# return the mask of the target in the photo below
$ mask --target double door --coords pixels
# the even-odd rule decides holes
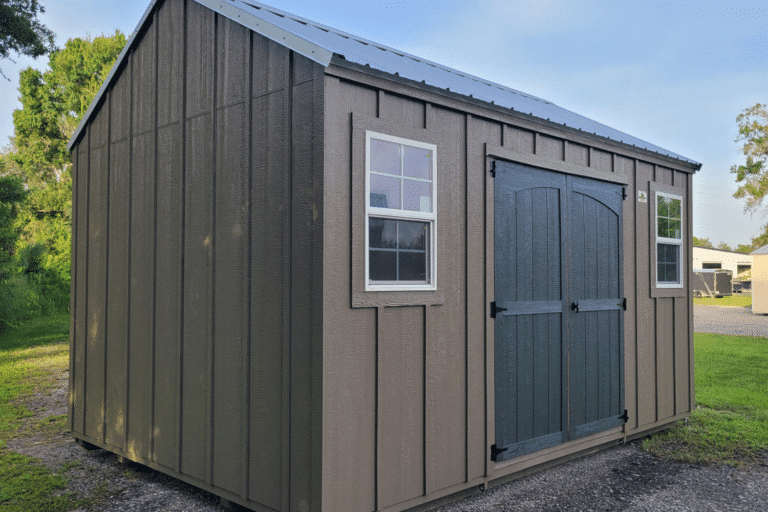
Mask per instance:
[[[502,461],[615,427],[624,423],[623,342],[623,311],[626,305],[622,295],[622,212],[623,190],[620,185],[499,161],[495,161],[495,272],[494,301],[491,310],[495,325],[495,444],[492,449],[492,459]]]

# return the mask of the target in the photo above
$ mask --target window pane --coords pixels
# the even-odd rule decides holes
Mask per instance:
[[[680,246],[671,244],[657,244],[657,278],[658,282],[669,283],[679,283],[680,255]]]
[[[658,231],[657,236],[662,237],[668,237],[668,219],[664,218],[658,218]]]
[[[374,207],[400,209],[400,178],[391,177],[372,174],[370,176],[370,206]]]
[[[679,267],[675,264],[667,264],[667,280],[670,282],[678,283],[680,282],[678,274],[678,269]]]
[[[681,237],[681,220],[668,220],[668,226],[669,238],[673,238],[680,239]]]
[[[414,253],[410,252],[399,252],[398,255],[400,259],[399,264],[399,279],[405,281],[426,281],[426,252],[418,252]]]
[[[382,251],[371,249],[369,256],[370,280],[375,281],[395,281],[397,278],[397,252],[393,251]]]
[[[669,217],[676,219],[681,219],[681,200],[677,199],[669,199]]]
[[[405,210],[424,212],[431,212],[431,183],[425,182],[420,182],[404,179],[403,182],[404,191],[403,198]]]
[[[383,173],[400,176],[400,166],[401,162],[400,155],[400,145],[393,143],[372,138],[370,141],[370,164],[372,172]]]
[[[407,146],[404,146],[403,169],[403,175],[409,177],[431,180],[432,160],[432,151],[418,148]]]
[[[661,196],[657,196],[658,210],[658,217],[668,217],[668,201],[666,197]]]
[[[397,221],[375,218],[371,218],[369,226],[369,246],[372,248],[396,248],[397,234]]]
[[[428,223],[424,222],[403,221],[399,221],[398,249],[425,250],[425,242],[428,238]]]

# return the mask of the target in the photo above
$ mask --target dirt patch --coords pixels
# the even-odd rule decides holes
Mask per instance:
[[[634,444],[627,444],[574,460],[440,507],[439,512],[475,512],[504,510],[527,511],[555,510],[630,511],[713,511],[718,510],[741,511],[768,510],[768,453],[762,463],[746,469],[702,466],[680,463],[650,455]],[[67,431],[61,415],[66,414],[67,378],[65,374],[56,377],[56,385],[50,393],[34,395],[25,403],[33,414],[25,420],[20,436],[8,443],[8,448],[20,453],[38,458],[53,471],[61,471],[69,480],[63,492],[76,492],[79,497],[93,499],[90,511],[225,511],[218,497],[143,466],[122,463],[117,456],[104,450],[88,451],[78,445]]]
[[[228,510],[221,506],[219,497],[140,465],[121,462],[119,457],[105,450],[88,451],[76,443],[71,433],[67,431],[62,416],[67,414],[67,397],[68,377],[66,373],[56,377],[55,387],[48,393],[37,393],[23,403],[33,414],[24,419],[18,435],[7,443],[7,449],[38,459],[52,471],[61,471],[68,480],[66,488],[60,493],[76,492],[79,498],[92,498],[91,508],[79,510],[100,511],[195,511],[208,512]]]

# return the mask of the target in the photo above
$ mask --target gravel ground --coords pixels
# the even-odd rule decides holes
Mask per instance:
[[[768,337],[768,315],[752,315],[751,308],[728,306],[695,305],[694,310],[694,331],[699,332],[712,333],[730,335],[739,335],[763,337]]]
[[[440,507],[438,512],[524,511],[615,511],[745,511],[768,510],[768,453],[761,465],[745,469],[688,465],[654,457],[632,442],[574,460]],[[69,432],[61,432],[50,437],[35,436],[16,439],[7,445],[15,451],[39,458],[53,470],[77,462],[66,474],[69,479],[66,491],[76,491],[81,497],[94,497],[93,511],[195,511],[208,512],[229,510],[220,504],[218,497],[148,468],[121,463],[117,456],[103,450],[87,451],[77,445]],[[62,375],[57,387],[50,396],[35,396],[27,405],[34,414],[29,421],[66,413],[66,375]]]
[[[655,457],[630,443],[571,461],[440,507],[439,512],[520,511],[760,511],[768,511],[768,453],[761,464],[745,469],[689,465]],[[221,505],[218,497],[148,468],[121,463],[117,456],[103,450],[87,451],[76,444],[68,431],[53,434],[24,437],[11,441],[7,447],[20,453],[40,458],[50,469],[58,469],[67,464],[76,464],[65,473],[69,479],[66,491],[75,491],[82,497],[92,497],[94,501],[91,511],[195,511],[208,512],[229,510]],[[712,306],[695,306],[694,311],[696,332],[768,336],[768,316],[754,316],[744,308]],[[36,421],[51,415],[66,414],[67,377],[64,373],[50,396],[34,396],[26,405],[35,414],[25,421]]]

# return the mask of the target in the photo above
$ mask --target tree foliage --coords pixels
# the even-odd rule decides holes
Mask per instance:
[[[0,58],[10,59],[11,52],[35,58],[55,50],[54,33],[38,20],[38,15],[46,11],[37,0],[0,0]]]
[[[768,110],[765,105],[759,103],[746,109],[736,118],[739,130],[736,142],[742,143],[742,152],[746,158],[744,165],[733,165],[730,172],[735,174],[736,183],[742,183],[734,194],[736,198],[745,199],[745,211],[755,211],[759,209],[765,196],[768,192],[768,168],[765,164],[768,159]]]
[[[736,252],[747,254],[751,253],[754,249],[752,246],[753,245],[739,244],[735,249]]]
[[[6,176],[0,176],[0,279],[7,277],[10,272],[10,265],[15,252],[15,247],[18,237],[18,232],[15,222],[19,214],[22,203],[26,197],[26,193],[21,182],[18,178]]]
[[[91,39],[71,39],[64,48],[50,55],[48,72],[29,68],[20,73],[21,108],[14,112],[14,135],[9,146],[0,153],[0,179],[13,184],[16,200],[20,189],[24,194],[23,200],[14,202],[12,219],[0,226],[0,239],[5,240],[5,274],[0,274],[0,329],[5,324],[11,325],[33,315],[68,307],[71,260],[71,247],[72,181],[70,157],[65,147],[126,42],[124,35],[117,31],[114,36]],[[2,189],[0,185],[0,207],[10,211],[9,207],[2,206]],[[0,209],[0,225],[3,217]]]
[[[694,236],[693,237],[693,244],[694,246],[710,248],[714,248],[713,244],[711,242],[708,238],[701,238]]]
[[[24,69],[20,75],[21,108],[13,112],[15,133],[13,142],[16,148],[10,158],[17,164],[27,180],[35,182],[51,182],[69,163],[70,157],[66,150],[66,146],[77,125],[96,94],[126,42],[125,36],[118,31],[112,37],[98,37],[91,40],[78,38],[67,41],[65,48],[52,54],[49,61],[50,70],[44,72],[31,68]]]
[[[716,248],[721,250],[732,251],[733,249],[725,242],[720,242],[717,246]]]

